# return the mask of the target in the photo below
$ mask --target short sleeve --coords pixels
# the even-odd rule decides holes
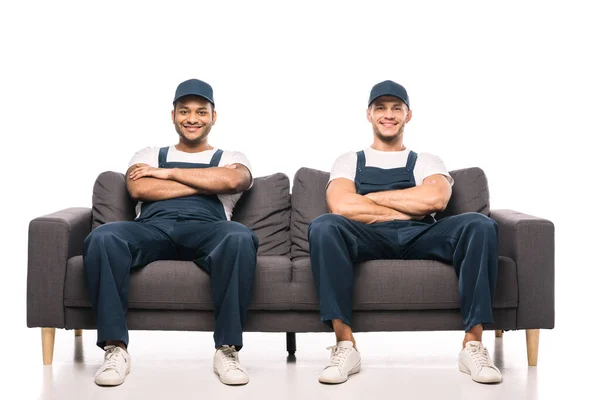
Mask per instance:
[[[444,163],[440,157],[427,153],[421,153],[418,158],[419,166],[418,166],[420,181],[416,184],[421,184],[423,180],[430,176],[434,175],[439,174],[446,176],[451,186],[453,185],[454,181],[450,175]]]
[[[328,184],[335,179],[340,178],[345,178],[350,180],[354,182],[355,178],[356,171],[357,155],[355,152],[347,152],[337,158],[334,163],[331,169],[330,176]]]
[[[251,183],[248,189],[249,189],[253,186],[253,182],[254,178],[253,178],[251,165],[248,159],[244,153],[237,151],[224,151],[221,159],[219,165],[219,167],[232,164],[241,164],[247,167],[250,172],[252,179]]]
[[[129,163],[128,169],[135,164],[146,164],[152,167],[158,167],[158,155],[156,149],[157,148],[147,147],[136,152],[132,158]]]

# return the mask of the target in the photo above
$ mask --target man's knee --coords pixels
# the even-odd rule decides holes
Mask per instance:
[[[99,266],[98,260],[98,256],[112,252],[116,250],[128,250],[127,239],[128,236],[125,231],[123,225],[126,222],[114,222],[102,225],[95,229],[88,235],[84,241],[83,256],[84,264],[84,268],[86,271]],[[93,262],[86,262],[91,259],[96,260]]]
[[[95,229],[88,235],[84,241],[84,251],[89,250],[91,247],[101,245],[99,246],[104,246],[108,242],[118,237],[118,228],[117,223],[107,223],[109,224],[104,224]]]
[[[332,214],[324,214],[317,217],[311,221],[308,227],[309,238],[315,235],[326,234],[332,230],[332,229],[336,229],[345,221],[345,217],[336,214]]]
[[[480,233],[486,233],[497,234],[498,227],[496,222],[492,219],[480,213],[470,212],[462,215],[463,222],[467,228],[475,232]]]
[[[257,235],[250,229],[241,223],[230,221],[226,226],[226,234],[224,240],[229,241],[233,241],[239,244],[244,245],[250,245],[255,248],[259,247],[258,246],[259,242]]]

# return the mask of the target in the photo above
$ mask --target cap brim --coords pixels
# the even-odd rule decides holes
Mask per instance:
[[[213,100],[204,95],[196,93],[187,93],[179,96],[175,99],[173,100],[173,104],[174,104],[178,101],[184,97],[190,96],[194,96],[203,98],[208,101],[214,106],[214,104]]]
[[[370,101],[368,105],[369,106],[377,99],[384,96],[391,96],[399,99],[405,104],[406,104],[409,109],[410,109],[410,107],[406,101],[404,99],[393,93],[389,93],[385,92],[387,93],[379,94],[371,100]]]

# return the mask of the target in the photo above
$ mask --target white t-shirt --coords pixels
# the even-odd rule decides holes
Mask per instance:
[[[194,153],[183,152],[176,149],[175,146],[170,146],[167,156],[167,162],[180,162],[209,164],[217,148],[210,150]],[[160,147],[147,147],[135,153],[130,162],[128,168],[137,163],[147,164],[152,167],[158,168],[158,159]],[[224,149],[218,167],[230,164],[238,163],[244,165],[251,171],[251,166],[249,161],[243,153],[235,151],[225,151]],[[227,220],[230,220],[235,205],[242,195],[241,192],[236,194],[219,194],[218,198],[223,205]],[[137,203],[136,212],[139,217],[141,207],[141,202]],[[253,179],[250,186],[250,188],[253,184]]]
[[[379,151],[369,147],[364,150],[365,156],[365,167],[376,167],[386,169],[405,167],[408,160],[410,149],[406,149],[402,151]],[[446,176],[451,186],[455,182],[448,172],[442,160],[437,156],[427,153],[418,153],[418,157],[414,169],[415,185],[421,185],[424,179],[432,175],[439,174]],[[337,158],[332,167],[329,182],[338,178],[345,178],[354,181],[356,172],[357,161],[358,157],[356,152],[347,152]]]

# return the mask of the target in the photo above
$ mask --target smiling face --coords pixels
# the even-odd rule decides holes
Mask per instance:
[[[216,112],[210,102],[202,97],[194,96],[189,96],[181,99],[176,102],[174,110],[172,112],[172,120],[181,142],[188,147],[194,147],[202,144],[206,139],[212,127],[216,121]]]
[[[383,96],[374,100],[367,111],[367,119],[372,124],[375,137],[382,142],[389,144],[401,140],[405,125],[412,118],[412,113],[404,102],[398,98],[393,96]]]

